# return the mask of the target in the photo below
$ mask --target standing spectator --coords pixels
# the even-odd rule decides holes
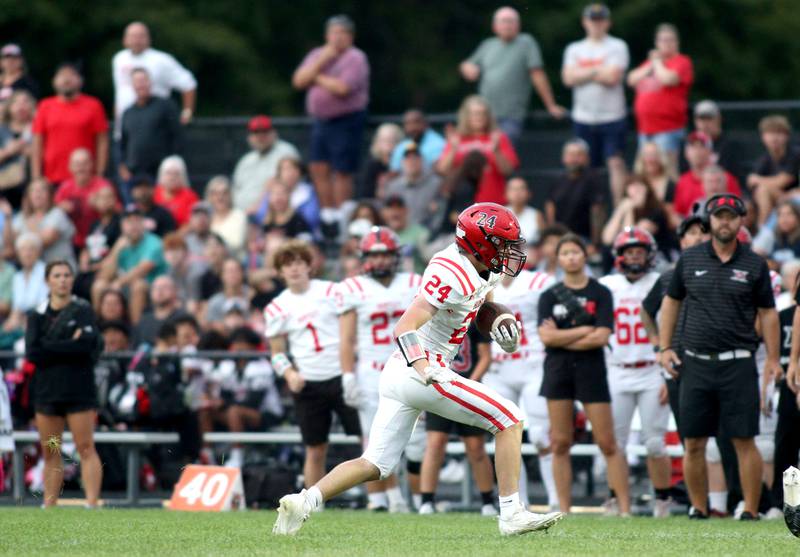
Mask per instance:
[[[132,22],[126,27],[123,38],[124,49],[116,53],[112,60],[112,74],[115,91],[115,118],[119,123],[125,111],[136,102],[136,93],[134,89],[132,71],[137,68],[145,69],[151,78],[153,97],[168,98],[173,90],[180,91],[182,98],[182,109],[180,115],[180,122],[185,125],[191,121],[195,111],[197,83],[192,73],[175,60],[170,54],[151,48],[151,39],[148,27],[142,22]]]
[[[135,68],[131,75],[133,88],[136,95],[135,102],[121,114],[121,134],[120,143],[121,161],[118,169],[120,177],[124,182],[130,181],[133,176],[139,174],[155,175],[162,160],[170,155],[179,153],[181,145],[181,133],[178,113],[171,99],[161,98],[153,95],[150,74],[144,68]]]
[[[19,268],[14,274],[12,281],[12,301],[11,314],[4,324],[4,330],[11,331],[19,329],[24,325],[26,313],[36,307],[47,299],[48,289],[45,279],[45,264],[40,258],[42,251],[42,243],[40,237],[28,231],[16,237],[15,246]]]
[[[394,172],[390,170],[389,165],[392,152],[402,139],[403,133],[400,127],[393,123],[383,123],[375,131],[369,151],[370,157],[365,166],[363,174],[357,185],[357,190],[355,194],[356,199],[384,198],[385,184],[394,177]]]
[[[182,157],[173,154],[162,161],[159,170],[154,196],[155,203],[167,209],[172,215],[178,227],[182,229],[188,222],[191,215],[191,209],[198,200],[198,196],[190,186],[186,165]]]
[[[559,240],[556,250],[559,265],[565,273],[563,281],[546,290],[540,297],[538,309],[538,333],[546,349],[541,394],[546,398],[551,427],[551,444],[553,452],[553,468],[561,511],[570,512],[572,473],[569,450],[574,437],[574,400],[581,401],[592,428],[593,437],[608,465],[608,484],[612,495],[606,510],[615,514],[629,515],[630,507],[627,462],[616,442],[610,405],[611,401],[603,349],[608,343],[614,328],[614,310],[612,293],[604,286],[584,273],[587,252],[583,241],[573,234],[567,234]]]
[[[763,387],[783,375],[779,360],[779,323],[767,263],[736,238],[746,210],[740,198],[729,193],[710,198],[704,205],[710,220],[712,240],[684,251],[677,265],[662,305],[660,320],[660,362],[672,377],[680,377],[680,424],[685,443],[684,474],[692,506],[690,518],[708,517],[706,458],[707,439],[721,431],[731,437],[738,460],[744,503],[740,520],[758,520],[758,507],[761,490],[762,460],[754,441],[759,425],[759,385],[754,356],[759,340],[753,325],[758,315],[767,352]],[[684,352],[679,359],[673,347],[673,334],[682,304],[687,304],[681,343]]]
[[[181,300],[178,295],[176,284],[169,275],[161,275],[154,279],[150,288],[149,300],[151,305],[151,309],[143,313],[135,326],[133,340],[133,345],[138,346],[143,343],[154,344],[162,326],[167,323],[171,323],[178,317],[184,314]]]
[[[706,99],[696,104],[693,113],[695,131],[703,132],[711,138],[713,146],[714,162],[729,171],[741,182],[745,177],[742,170],[742,162],[744,158],[740,143],[725,134],[722,125],[722,116],[719,107],[714,101]],[[688,166],[685,157],[681,157],[681,171],[687,170]]]
[[[75,227],[66,214],[61,208],[53,204],[52,190],[46,181],[39,179],[30,183],[23,204],[23,209],[14,217],[12,226],[15,234],[19,235],[25,232],[31,232],[39,236],[43,247],[42,256],[45,262],[56,260],[67,260],[72,266],[75,260],[73,246],[73,237],[75,233]]]
[[[353,45],[355,28],[351,19],[345,15],[337,15],[328,19],[325,26],[325,45],[314,49],[307,55],[293,75],[292,83],[296,89],[307,90],[306,103],[307,112],[313,119],[310,150],[310,171],[322,208],[321,218],[326,236],[337,228],[341,217],[339,210],[342,204],[353,197],[353,175],[358,168],[367,107],[369,100],[369,81],[370,67],[365,53]]]
[[[421,224],[432,230],[437,230],[443,208],[440,197],[441,183],[441,178],[429,170],[425,169],[422,156],[416,143],[406,143],[401,174],[387,183],[385,189],[385,197],[398,196],[403,197],[409,210],[412,223]]]
[[[277,174],[280,161],[286,158],[290,158],[300,161],[300,155],[295,146],[290,143],[279,138],[277,132],[273,127],[271,119],[265,115],[258,115],[251,118],[248,123],[248,135],[247,140],[251,150],[240,158],[234,170],[232,194],[234,206],[249,213],[254,211],[266,184]]]
[[[600,182],[589,165],[589,146],[584,140],[576,138],[565,143],[562,153],[563,173],[551,190],[549,198],[545,203],[545,217],[548,225],[560,223],[583,238],[589,239],[594,246],[600,246],[602,229],[606,216],[607,189]]]
[[[72,269],[67,261],[52,261],[47,267],[45,274],[50,292],[48,303],[30,314],[25,340],[26,359],[36,367],[34,378],[34,404],[36,412],[36,424],[45,461],[44,481],[45,485],[44,508],[55,506],[62,488],[63,470],[61,451],[61,436],[66,425],[71,431],[81,464],[81,478],[88,508],[97,508],[103,474],[102,465],[94,447],[93,432],[97,416],[97,393],[94,377],[94,367],[97,361],[97,348],[102,345],[94,313],[88,303],[71,295],[74,276]]]
[[[690,212],[694,202],[705,198],[703,185],[703,175],[705,168],[712,164],[712,146],[711,139],[702,132],[693,132],[688,135],[684,149],[684,153],[689,165],[689,170],[682,175],[676,184],[674,199],[674,209],[678,215],[687,216]],[[737,195],[741,194],[739,183],[735,177],[726,171],[727,192]]]
[[[505,180],[519,165],[517,154],[509,138],[498,127],[487,101],[479,96],[473,95],[466,98],[459,109],[457,126],[455,130],[449,130],[447,137],[448,142],[437,165],[438,173],[447,174],[453,169],[461,166],[467,154],[475,150],[481,151],[486,156],[487,166],[473,202],[493,202],[505,205]]]
[[[22,50],[18,44],[10,43],[3,46],[0,50],[0,68],[3,72],[0,76],[0,101],[7,101],[15,91],[27,91],[34,99],[39,97],[39,87],[35,80],[28,74],[23,55]]]
[[[575,134],[589,144],[592,166],[596,168],[604,165],[608,166],[613,202],[621,199],[626,169],[623,157],[626,129],[626,108],[625,95],[622,81],[629,64],[628,45],[622,40],[607,34],[610,27],[610,10],[604,4],[591,4],[583,10],[582,23],[587,35],[585,39],[569,44],[565,51],[562,69],[562,79],[565,86],[573,89],[573,101],[572,116]]]
[[[420,109],[408,109],[403,116],[402,124],[405,137],[393,150],[390,163],[390,170],[397,173],[401,170],[404,147],[411,142],[416,143],[422,156],[426,168],[432,168],[441,155],[446,143],[444,137],[429,126],[425,115]]]
[[[93,173],[93,162],[90,151],[80,147],[71,153],[69,168],[71,177],[63,182],[58,188],[55,195],[55,203],[68,215],[75,227],[73,243],[78,251],[85,246],[86,237],[92,224],[99,216],[93,205],[94,198],[101,189],[114,188],[106,179]]]
[[[92,287],[93,306],[97,307],[100,293],[110,286],[116,289],[126,291],[130,302],[131,321],[137,323],[146,306],[149,284],[158,276],[167,271],[163,256],[162,242],[158,236],[146,231],[143,213],[135,206],[130,206],[125,209],[121,223],[122,234],[104,260]]]
[[[304,167],[298,158],[286,157],[280,160],[275,180],[288,188],[290,197],[290,204],[306,221],[315,233],[319,231],[320,219],[320,208],[314,187],[304,179]],[[270,189],[274,182],[270,181],[267,185],[267,189],[262,196],[257,209],[253,214],[256,221],[262,221],[269,208]]]
[[[634,108],[639,136],[639,145],[640,149],[646,142],[654,142],[666,154],[670,163],[669,174],[676,178],[678,170],[678,158],[688,119],[688,95],[694,79],[692,62],[689,58],[679,52],[679,38],[677,28],[673,25],[665,23],[657,27],[655,35],[655,49],[651,50],[646,61],[628,74],[627,83],[636,90]]]
[[[647,178],[656,196],[663,204],[669,216],[671,229],[676,229],[681,221],[681,217],[674,211],[674,200],[676,183],[669,173],[670,163],[666,155],[656,143],[648,142],[640,146],[633,168],[634,174]]]
[[[408,209],[402,197],[394,196],[387,198],[381,211],[381,217],[387,227],[397,234],[401,247],[400,251],[402,271],[420,273],[424,271],[427,259],[426,250],[430,233],[424,226],[410,222]]]
[[[2,114],[0,129],[0,193],[11,205],[17,211],[20,207],[22,198],[28,179],[32,137],[32,124],[36,108],[36,101],[27,90],[20,90],[13,93],[0,110]]]
[[[541,212],[529,205],[530,197],[530,193],[528,183],[520,176],[516,176],[509,179],[506,186],[506,196],[508,203],[508,208],[512,210],[519,222],[522,236],[529,247],[537,244],[539,240],[539,232],[544,226],[544,221]]]
[[[470,57],[459,66],[461,74],[467,81],[473,82],[480,79],[478,93],[487,100],[497,120],[499,126],[512,142],[517,142],[520,138],[533,85],[548,112],[555,118],[562,118],[567,112],[555,102],[537,41],[529,33],[520,33],[520,17],[518,11],[508,6],[497,9],[493,16],[492,29],[494,37],[483,40]]]
[[[53,87],[57,95],[40,101],[33,123],[33,134],[31,174],[34,179],[43,176],[56,185],[69,177],[68,163],[71,152],[80,147],[88,149],[96,162],[95,172],[99,177],[105,174],[108,158],[108,126],[103,107],[98,99],[82,93],[83,79],[77,66],[69,63],[63,63],[57,68],[53,81]]]
[[[155,234],[160,237],[164,236],[168,233],[173,231],[177,228],[175,220],[170,211],[155,203],[155,191],[151,178],[146,175],[139,175],[133,177],[130,183],[130,192],[133,200],[133,204],[137,207],[144,217],[144,224],[147,231]]]
[[[242,254],[246,237],[247,217],[244,211],[232,206],[231,185],[227,177],[219,175],[211,178],[206,187],[206,201],[212,209],[211,220],[211,231],[221,236],[225,241],[230,251],[236,255]]]
[[[758,224],[762,225],[766,222],[776,203],[783,196],[786,191],[797,187],[800,168],[800,152],[790,145],[791,127],[788,120],[784,116],[774,115],[763,118],[759,124],[759,130],[766,152],[756,163],[753,172],[747,176],[747,186],[751,190],[758,209]]]

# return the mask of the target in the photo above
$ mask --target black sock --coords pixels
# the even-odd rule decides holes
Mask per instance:
[[[494,505],[494,498],[493,491],[489,490],[491,491],[482,492],[480,493],[482,501],[482,504],[485,505],[489,504]]]
[[[655,491],[655,496],[657,500],[665,500],[669,499],[671,491],[671,489],[669,488],[661,488],[663,489],[656,488]]]
[[[616,498],[616,494],[614,490],[613,489],[609,489],[609,498],[611,499]]]
[[[422,501],[423,504],[428,503],[434,504],[435,494],[433,493],[423,493],[425,492],[421,493]]]

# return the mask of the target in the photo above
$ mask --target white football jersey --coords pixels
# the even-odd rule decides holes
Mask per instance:
[[[620,364],[632,364],[640,362],[655,362],[656,358],[649,336],[642,322],[640,314],[642,302],[659,278],[659,274],[655,272],[649,272],[632,284],[623,274],[611,274],[603,277],[598,281],[612,292],[614,305],[615,327],[614,333],[610,338],[610,352],[607,351],[607,361],[609,365]]]
[[[420,286],[422,279],[421,275],[409,273],[397,273],[390,284],[386,286],[369,276],[363,275],[346,279],[338,285],[337,303],[339,315],[352,310],[357,313],[357,347],[358,364],[361,369],[371,368],[379,372],[397,347],[392,333],[399,319],[410,305]]]
[[[526,360],[544,356],[544,346],[539,337],[537,328],[538,312],[538,304],[541,293],[556,283],[555,278],[546,273],[538,271],[522,271],[508,287],[504,286],[502,281],[496,285],[492,301],[508,306],[522,326],[521,337],[518,350],[511,354],[506,353],[497,343],[492,343],[492,359],[496,362],[511,360]]]
[[[487,294],[492,291],[503,276],[497,273],[489,273],[488,279],[482,278],[469,260],[462,254],[454,243],[434,255],[427,266],[423,276],[419,293],[438,310],[434,317],[419,329],[419,336],[424,349],[428,352],[430,361],[443,361],[448,364],[456,354],[470,324],[474,319]]]
[[[329,281],[312,279],[307,291],[300,294],[295,294],[286,289],[265,307],[265,337],[271,337],[286,334],[288,338],[289,350],[296,368],[306,380],[322,381],[341,375],[339,355],[339,324],[336,300],[336,284]]]

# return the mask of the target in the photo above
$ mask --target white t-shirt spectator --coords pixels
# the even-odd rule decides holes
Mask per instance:
[[[124,111],[135,103],[136,96],[132,86],[131,71],[137,68],[144,68],[149,74],[152,86],[151,94],[155,97],[168,98],[173,90],[183,93],[196,89],[197,83],[192,73],[178,62],[172,55],[156,49],[148,48],[136,56],[128,49],[121,50],[114,57],[112,61],[112,71],[115,90],[115,120],[119,122]]]
[[[520,225],[521,232],[521,236],[525,239],[528,246],[534,245],[538,242],[540,233],[537,218],[537,211],[532,207],[526,206],[521,213],[516,215]]]
[[[620,120],[626,116],[626,108],[624,90],[624,78],[616,86],[608,87],[592,81],[573,87],[573,100],[572,117],[575,122],[582,124],[602,124]],[[617,66],[625,72],[629,65],[629,51],[626,43],[620,39],[609,35],[599,42],[586,39],[570,43],[564,52],[563,67],[578,65],[582,67],[609,65]]]
[[[45,263],[41,261],[37,261],[32,268],[30,273],[27,277],[22,269],[15,272],[12,285],[13,294],[12,309],[16,311],[26,312],[36,307],[40,304],[47,301],[49,292],[48,288],[45,281]]]
[[[294,145],[281,139],[277,139],[271,149],[265,153],[252,150],[243,156],[236,165],[233,176],[232,197],[234,207],[238,208],[246,212],[252,210],[261,197],[265,189],[265,185],[268,180],[275,177],[279,161],[284,158],[292,158],[300,161],[300,154]]]

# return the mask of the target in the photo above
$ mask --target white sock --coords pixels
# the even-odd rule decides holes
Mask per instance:
[[[325,207],[320,209],[320,217],[323,222],[328,223],[337,223],[340,217],[340,213],[339,209],[331,207]]]
[[[306,490],[306,499],[310,503],[312,511],[315,511],[321,508],[324,502],[322,494],[318,487],[314,486]]]
[[[555,483],[552,465],[553,459],[552,453],[544,455],[539,455],[539,465],[541,477],[548,496],[548,506],[557,506],[559,503],[557,491]]]
[[[520,506],[519,494],[518,492],[508,496],[499,496],[499,505],[501,518],[506,519],[510,518],[513,514],[519,510]]]
[[[719,492],[709,492],[709,503],[710,509],[716,510],[722,512],[727,512],[727,505],[728,491],[721,491]]]
[[[519,487],[519,496],[520,502],[523,507],[527,508],[529,502],[528,499],[528,479],[525,465],[524,460],[521,462],[518,489]]]
[[[415,508],[418,509],[422,506],[422,495],[420,494],[412,494],[412,500]]]
[[[405,504],[405,500],[401,490],[399,486],[394,486],[386,490],[386,494],[388,498],[389,505],[401,505]]]
[[[389,503],[386,492],[379,492],[375,493],[368,493],[368,502],[372,508],[381,507],[388,509]]]

